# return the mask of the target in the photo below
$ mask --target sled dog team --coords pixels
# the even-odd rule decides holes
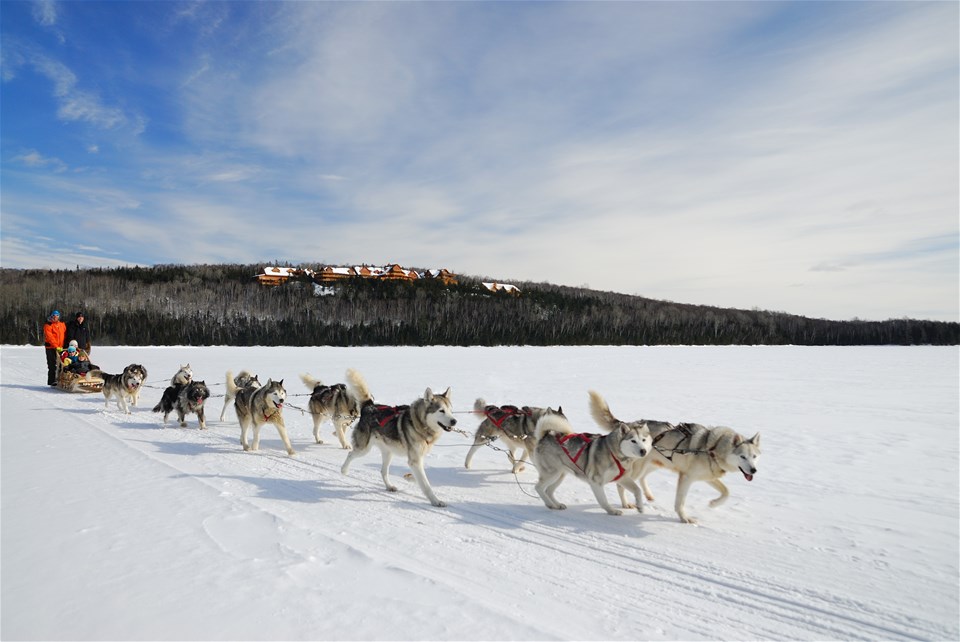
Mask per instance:
[[[759,432],[748,440],[731,428],[641,419],[628,422],[615,418],[603,396],[589,390],[589,413],[604,433],[576,433],[561,409],[489,405],[482,399],[475,400],[473,413],[482,417],[464,463],[468,469],[477,450],[499,439],[504,446],[514,474],[523,471],[528,461],[536,467],[539,477],[534,489],[549,509],[566,509],[554,494],[568,473],[588,483],[600,506],[611,515],[622,515],[608,500],[603,487],[615,483],[623,508],[643,511],[643,499],[654,501],[645,477],[660,467],[678,474],[674,508],[681,521],[695,523],[685,510],[685,498],[693,482],[704,481],[720,493],[709,505],[716,508],[730,496],[721,479],[726,473],[741,473],[747,481],[753,480],[761,452]],[[361,373],[348,369],[345,383],[327,385],[305,373],[300,378],[311,392],[308,408],[313,420],[313,438],[321,445],[320,426],[330,420],[342,448],[349,451],[340,471],[347,475],[352,462],[377,446],[382,456],[381,476],[387,491],[397,491],[388,474],[393,455],[404,456],[423,495],[436,507],[446,506],[435,494],[424,469],[424,459],[443,433],[453,430],[456,425],[449,387],[439,394],[429,389],[406,405],[391,406],[376,404]],[[232,401],[241,429],[240,443],[244,451],[259,449],[260,430],[267,422],[275,426],[289,456],[296,455],[286,430],[282,413],[287,394],[282,380],[263,383],[246,369],[235,376],[227,371],[225,400],[220,420]],[[186,426],[186,414],[197,414],[200,429],[206,429],[204,403],[211,395],[204,381],[194,381],[189,363],[176,373],[153,412],[164,412],[164,425],[170,413],[176,411],[180,426]],[[135,406],[147,372],[143,365],[131,364],[119,375],[103,374],[106,403],[115,395],[120,409],[129,414],[127,399]],[[345,433],[355,421],[349,442]],[[635,501],[627,501],[627,490]]]

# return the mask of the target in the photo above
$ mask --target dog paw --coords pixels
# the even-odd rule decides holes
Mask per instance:
[[[609,515],[616,516],[622,516],[623,512],[622,510],[616,509],[612,509],[607,511]]]
[[[389,492],[397,492],[398,490],[399,489],[395,486],[391,485],[387,485],[386,488]]]
[[[438,500],[434,502],[430,502],[436,507],[446,507],[447,505],[445,502]]]

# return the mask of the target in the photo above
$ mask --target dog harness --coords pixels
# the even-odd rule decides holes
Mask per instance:
[[[282,410],[283,404],[284,403],[280,403],[275,406],[275,408],[274,412],[268,415],[269,414],[264,413],[264,421],[268,421],[275,415]]]
[[[585,473],[585,471],[579,466],[578,461],[580,457],[595,438],[601,435],[585,433],[571,433],[557,439],[558,443],[569,458],[578,469]],[[583,443],[575,455],[571,454],[567,448],[566,442],[573,438],[577,438],[581,439]],[[618,475],[611,481],[617,481],[625,474],[625,470],[615,455],[611,451],[611,456],[618,469]]]
[[[493,405],[487,405],[482,412],[497,428],[502,429],[502,425],[505,420],[511,417],[520,416],[532,416],[532,411],[526,407],[522,409],[512,405],[497,406]]]
[[[409,405],[393,406],[377,404],[374,407],[374,418],[382,428],[392,421],[403,412],[409,409]]]

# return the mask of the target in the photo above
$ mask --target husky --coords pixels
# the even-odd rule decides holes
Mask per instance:
[[[271,379],[262,387],[253,382],[242,388],[237,387],[232,378],[228,376],[226,381],[228,393],[233,396],[235,409],[241,428],[241,445],[244,451],[259,450],[260,428],[266,423],[271,423],[276,427],[288,453],[291,457],[296,454],[288,437],[283,418],[282,411],[286,396],[283,380],[275,381]],[[247,433],[252,427],[253,433],[252,443],[247,443]]]
[[[361,404],[360,418],[352,433],[352,448],[341,468],[342,474],[347,474],[353,459],[364,456],[374,444],[381,450],[382,458],[381,475],[387,491],[396,492],[397,488],[390,483],[389,468],[393,455],[406,455],[408,464],[424,496],[436,507],[447,506],[435,494],[424,471],[423,460],[443,432],[449,432],[457,423],[453,415],[449,386],[443,394],[436,394],[428,387],[423,396],[415,400],[408,406],[395,407],[376,405],[369,396],[360,400]]]
[[[597,392],[589,389],[588,393],[590,400],[589,406],[591,415],[595,422],[604,430],[608,432],[615,429],[622,423],[642,429],[645,425],[652,436],[673,428],[672,424],[660,421],[642,419],[630,422],[624,422],[613,416],[605,399]],[[638,479],[643,465],[647,462],[645,458],[632,460],[624,477],[617,481],[617,489],[623,508],[630,509],[636,508],[640,512],[644,512],[641,502],[633,503],[627,501],[625,490],[633,490],[629,483]],[[652,501],[652,497],[647,494],[647,500]]]
[[[534,487],[548,508],[561,510],[567,508],[555,498],[554,492],[567,474],[572,473],[589,484],[599,504],[609,515],[622,515],[622,511],[613,507],[609,502],[604,491],[604,485],[613,482],[625,484],[637,498],[637,505],[642,507],[639,488],[635,482],[626,475],[627,468],[632,466],[634,461],[646,457],[651,448],[651,437],[647,428],[620,423],[609,433],[602,435],[582,433],[575,433],[567,419],[558,413],[549,412],[538,421],[535,436],[537,443],[534,453],[534,461],[539,471],[539,480]]]
[[[366,384],[360,373],[352,369],[348,369],[345,374],[349,384],[339,383],[328,386],[308,374],[302,374],[301,379],[312,392],[308,406],[313,422],[313,436],[317,444],[324,444],[320,434],[320,425],[328,419],[332,422],[337,437],[343,449],[352,449],[346,437],[346,430],[360,415],[360,404],[358,399],[371,398]]]
[[[197,413],[200,430],[206,429],[204,407],[204,403],[210,396],[209,390],[204,381],[190,381],[189,383],[173,385],[166,388],[160,402],[153,408],[153,412],[164,412],[163,422],[165,426],[169,415],[172,411],[176,410],[180,427],[186,427],[186,415],[190,413]]]
[[[728,489],[720,480],[726,473],[739,471],[747,481],[751,481],[757,472],[757,463],[761,453],[759,432],[748,440],[731,428],[721,426],[713,427],[689,423],[681,423],[671,429],[653,433],[653,450],[647,462],[642,466],[638,476],[639,483],[646,497],[652,501],[653,497],[645,481],[646,476],[658,467],[663,467],[678,473],[675,510],[682,522],[696,523],[684,510],[686,494],[694,481],[705,481],[719,492],[719,496],[709,502],[710,507],[716,507],[725,502],[729,495]]]
[[[229,383],[232,379],[234,386],[233,390],[241,389],[250,385],[254,385],[260,388],[260,383],[257,375],[251,375],[248,371],[244,370],[233,378],[231,371],[226,373],[227,385],[227,392],[226,390],[224,405],[221,412],[220,420],[223,421],[227,407],[234,401],[235,392],[231,392],[231,388]]]
[[[552,409],[524,406],[519,408],[511,405],[499,406],[489,405],[481,398],[477,398],[474,405],[474,412],[485,417],[478,427],[474,437],[474,442],[466,455],[465,468],[469,469],[474,455],[481,447],[500,438],[507,447],[507,455],[512,467],[512,472],[516,474],[524,470],[526,461],[531,458],[536,444],[534,435],[537,421]],[[523,449],[519,461],[515,455],[515,451]],[[562,415],[562,407],[557,412]]]
[[[180,368],[171,379],[170,385],[173,386],[189,384],[192,380],[193,374],[190,364],[181,365]]]
[[[110,399],[116,396],[118,408],[122,410],[127,414],[132,414],[126,402],[129,398],[131,405],[136,406],[142,386],[148,376],[147,369],[139,364],[130,364],[119,374],[110,374],[99,371],[90,371],[89,375],[102,377],[104,381],[102,391],[105,398],[105,407],[109,406]]]
[[[632,424],[646,424],[652,436],[652,450],[649,456],[630,471],[630,476],[638,481],[644,495],[649,502],[655,500],[644,478],[659,467],[666,468],[679,474],[675,502],[675,510],[681,521],[687,523],[696,523],[684,510],[686,496],[693,482],[705,481],[719,491],[720,495],[709,503],[712,508],[718,506],[728,499],[729,491],[719,479],[728,472],[740,471],[749,482],[757,472],[756,465],[760,455],[760,437],[758,432],[748,440],[730,428],[724,427],[708,427],[698,424],[683,423],[676,425],[661,421],[639,420]],[[597,423],[605,427],[610,427],[619,422],[613,416],[604,400],[598,393],[591,392],[591,414]],[[621,491],[621,501],[625,502]]]

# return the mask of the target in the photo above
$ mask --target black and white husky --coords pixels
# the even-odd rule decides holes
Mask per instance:
[[[324,444],[320,434],[320,425],[329,418],[342,447],[348,451],[351,447],[346,437],[346,430],[360,415],[360,399],[369,399],[370,395],[366,384],[359,372],[349,368],[346,372],[347,384],[341,383],[327,385],[308,374],[302,374],[301,379],[312,392],[308,406],[313,422],[313,436],[317,444]]]
[[[128,399],[131,405],[136,406],[138,401],[142,385],[148,376],[147,369],[139,364],[130,364],[119,374],[110,374],[100,371],[90,371],[91,375],[103,377],[104,383],[102,390],[105,398],[105,407],[109,406],[110,399],[116,396],[118,408],[127,414],[131,413],[127,403]]]
[[[389,466],[394,455],[405,455],[409,466],[423,494],[434,506],[441,507],[447,505],[437,498],[424,471],[423,460],[443,432],[449,432],[455,425],[449,387],[443,394],[436,394],[428,387],[423,396],[404,406],[390,406],[376,405],[370,397],[362,400],[360,418],[352,433],[353,450],[349,453],[341,469],[342,474],[347,474],[353,459],[364,456],[374,444],[381,450],[382,458],[381,475],[387,491],[398,491],[389,480]]]
[[[209,390],[204,381],[191,381],[189,383],[172,385],[166,388],[160,402],[153,408],[153,412],[164,412],[163,423],[166,424],[169,414],[176,410],[180,427],[186,427],[186,415],[192,413],[197,415],[200,429],[206,429],[204,408],[205,402],[210,396]]]

